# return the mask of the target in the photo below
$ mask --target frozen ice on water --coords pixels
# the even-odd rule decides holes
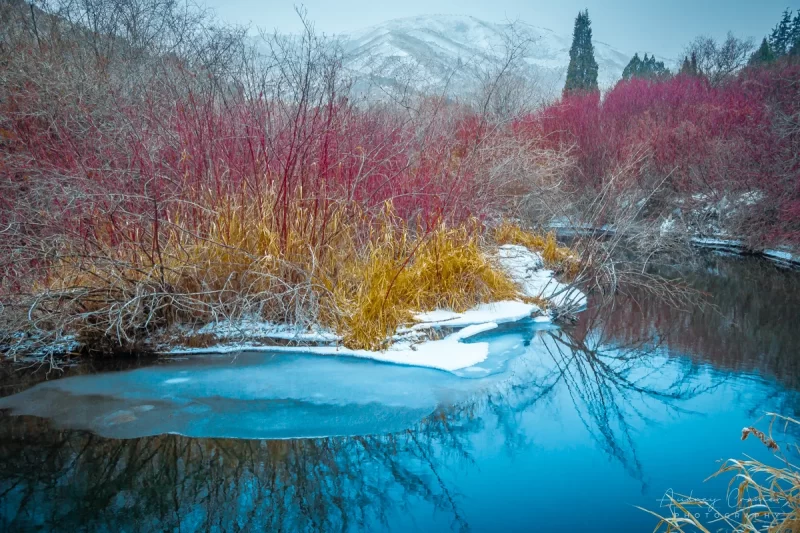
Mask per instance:
[[[447,357],[447,350],[468,352],[476,345],[488,355],[479,365],[448,372],[430,368],[381,363],[352,357],[321,357],[313,355],[276,352],[246,352],[235,355],[200,355],[128,371],[73,377],[44,382],[16,395],[0,399],[0,409],[11,409],[13,414],[45,417],[62,427],[89,430],[106,437],[129,438],[168,433],[197,437],[263,438],[290,438],[387,433],[405,430],[432,413],[443,403],[457,403],[509,377],[516,360],[527,357],[537,362],[542,356],[531,349],[531,339],[541,327],[529,320],[513,324],[483,324],[461,331],[462,337],[428,344],[442,353],[430,353],[425,357]]]

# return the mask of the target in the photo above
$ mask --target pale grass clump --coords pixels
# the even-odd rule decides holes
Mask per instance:
[[[175,209],[162,224],[157,238],[134,244],[115,242],[100,230],[95,232],[97,243],[90,257],[82,250],[65,250],[40,289],[62,302],[51,318],[60,319],[86,343],[128,346],[145,341],[155,332],[179,326],[254,315],[273,322],[303,325],[319,324],[339,332],[348,348],[385,349],[387,341],[399,326],[413,322],[413,313],[441,308],[463,311],[480,303],[520,297],[517,287],[489,258],[481,239],[482,227],[475,222],[453,227],[441,222],[430,228],[412,227],[395,215],[390,202],[375,214],[368,215],[351,205],[331,204],[323,209],[298,205],[284,230],[270,210],[275,198],[267,198],[260,202],[225,202],[190,219],[185,210]]]
[[[707,501],[684,498],[669,497],[671,515],[664,517],[646,509],[642,509],[660,519],[654,531],[678,532],[700,531],[706,533],[717,531],[719,527],[736,533],[763,532],[770,533],[800,531],[800,468],[787,458],[773,437],[773,426],[778,421],[783,427],[783,433],[788,434],[789,429],[796,430],[800,424],[797,420],[772,413],[767,413],[771,420],[767,434],[753,427],[743,428],[742,441],[752,435],[775,453],[776,465],[772,465],[750,458],[745,460],[729,459],[712,477],[732,475],[727,492],[736,495],[736,508],[734,512],[714,509]],[[698,508],[712,511],[714,523],[702,523],[698,517],[708,513],[697,513]],[[784,445],[796,453],[800,451],[797,443]]]
[[[573,277],[580,268],[580,262],[575,252],[568,247],[558,245],[554,232],[549,232],[545,236],[523,229],[519,225],[506,221],[494,227],[494,240],[499,244],[514,244],[524,246],[533,251],[539,252],[546,266],[562,272],[569,278]]]

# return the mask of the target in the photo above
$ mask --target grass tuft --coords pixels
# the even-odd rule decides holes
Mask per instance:
[[[539,252],[544,262],[547,267],[560,272],[570,279],[577,273],[580,267],[580,260],[569,247],[559,246],[554,232],[548,232],[545,236],[523,229],[518,225],[507,221],[503,222],[494,228],[494,239],[499,244],[514,244],[524,246],[533,251]]]
[[[519,292],[513,282],[489,260],[481,245],[476,228],[450,228],[442,224],[431,231],[412,233],[406,228],[388,231],[370,245],[367,256],[363,260],[350,263],[349,268],[358,270],[361,274],[350,271],[346,277],[352,285],[340,285],[337,295],[341,307],[346,310],[339,327],[347,346],[371,349],[385,348],[386,339],[394,333],[398,326],[412,322],[412,312],[441,308],[462,312],[478,304],[498,300],[519,298]]]

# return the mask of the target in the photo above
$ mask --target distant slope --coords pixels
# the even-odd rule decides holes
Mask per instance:
[[[501,60],[505,54],[507,38],[514,32],[516,39],[530,40],[523,59],[527,76],[536,80],[542,92],[561,93],[569,60],[571,34],[558,34],[549,29],[532,26],[524,23],[500,24],[483,21],[471,16],[449,15],[431,15],[392,20],[342,37],[346,54],[346,66],[356,74],[388,82],[412,78],[412,84],[427,83],[434,86],[443,86],[447,82],[447,92],[453,94],[468,90],[476,83],[474,72],[476,67]],[[599,68],[599,83],[602,88],[610,88],[621,76],[622,71],[632,55],[620,51],[602,42],[595,41],[595,53]]]

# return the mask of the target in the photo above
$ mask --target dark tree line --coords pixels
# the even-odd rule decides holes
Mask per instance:
[[[637,52],[633,57],[623,71],[622,77],[625,81],[633,78],[656,79],[662,79],[670,76],[670,71],[667,69],[662,61],[657,61],[654,55],[648,57],[646,53],[643,58],[640,58]]]
[[[784,57],[796,57],[800,56],[800,9],[792,18],[792,12],[787,8],[783,14],[781,19],[773,29],[769,36],[763,38],[760,46],[751,57],[749,63],[751,65],[761,65],[768,64]]]

